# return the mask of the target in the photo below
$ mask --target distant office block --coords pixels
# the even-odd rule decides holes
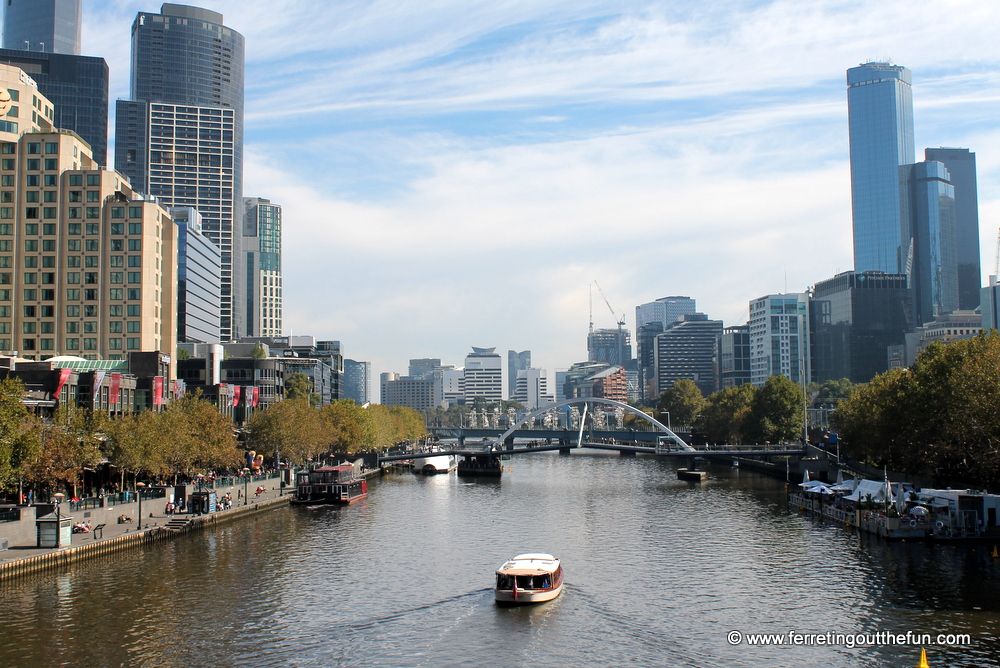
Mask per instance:
[[[588,334],[588,360],[608,363],[625,367],[629,365],[632,359],[632,355],[629,331],[620,327],[616,329],[597,329]]]
[[[182,343],[215,343],[220,341],[220,318],[221,252],[203,233],[201,227],[201,216],[194,208],[174,208],[169,210],[178,229],[178,308],[177,319],[178,341]]]
[[[955,198],[949,175],[943,164],[938,162],[923,162],[902,167],[900,171],[905,178],[907,192],[903,210],[910,223],[913,242],[909,265],[910,282],[913,292],[915,323],[920,325],[957,309],[959,303],[958,270],[955,228]]]
[[[517,378],[519,371],[525,370],[531,367],[531,354],[530,350],[519,352],[512,350],[508,350],[508,396],[512,398],[516,389]]]
[[[7,0],[4,7],[3,48],[8,49],[59,54],[79,55],[81,53],[82,13],[81,0]]]
[[[982,324],[982,328],[1000,330],[1000,283],[997,276],[991,275],[987,286],[982,288],[980,294]]]
[[[282,332],[282,281],[281,258],[282,234],[282,207],[262,198],[244,198],[243,240],[242,245],[245,256],[245,309],[246,317],[245,330],[248,336],[280,336]]]
[[[943,163],[950,177],[950,181],[954,189],[954,210],[959,308],[963,310],[975,310],[979,305],[981,277],[980,240],[976,163],[975,153],[966,148],[926,148],[925,153],[925,160]]]
[[[697,312],[696,300],[686,296],[671,296],[658,299],[652,302],[642,304],[636,307],[636,330],[644,325],[656,322],[661,323],[664,328],[672,323],[682,320],[683,316]]]
[[[691,379],[699,388],[704,396],[710,396],[716,389],[716,370],[715,357],[717,340],[723,333],[723,321],[709,320],[707,314],[685,314],[681,321],[673,323],[655,338],[656,353],[655,364],[656,390],[657,394],[671,388],[678,379]]]
[[[750,338],[748,325],[738,325],[724,328],[722,335],[718,338],[717,349],[717,356],[719,373],[718,382],[718,389],[738,387],[751,382],[750,363]]]
[[[473,347],[473,351],[465,359],[464,384],[465,402],[470,405],[477,396],[483,398],[490,402],[500,402],[502,398],[502,363],[500,355],[495,353],[495,348],[481,348]]]
[[[830,279],[817,283],[813,291],[810,307],[810,337],[812,352],[812,380],[819,383],[846,378],[855,383],[867,383],[876,375],[890,369],[888,348],[902,344],[911,319],[909,311],[911,297],[906,275],[891,275],[878,272],[845,272]]]
[[[749,320],[751,367],[751,383],[760,388],[771,375],[783,375],[797,383],[809,382],[811,378],[809,327],[809,296],[805,293],[768,295],[751,301],[749,307]]]
[[[344,365],[343,392],[344,398],[351,399],[358,405],[364,405],[370,403],[370,389],[371,367],[370,362],[353,360],[344,358]]]
[[[547,382],[547,375],[544,369],[530,368],[517,371],[515,390],[510,399],[517,401],[529,409],[536,409],[548,404],[554,403],[555,399],[548,391]]]
[[[419,358],[409,360],[409,371],[408,375],[410,378],[421,379],[427,378],[433,375],[434,371],[441,368],[441,360],[438,358]]]

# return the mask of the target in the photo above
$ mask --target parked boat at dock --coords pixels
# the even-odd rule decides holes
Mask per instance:
[[[418,474],[431,475],[439,473],[447,473],[453,471],[457,466],[457,457],[453,454],[441,455],[415,458],[413,462],[413,471]],[[442,452],[441,446],[431,446],[428,451],[435,452]]]
[[[459,476],[478,477],[493,477],[498,478],[502,476],[503,466],[498,458],[492,455],[477,456],[465,457],[458,463],[457,472]]]
[[[296,476],[296,491],[291,503],[305,505],[334,504],[348,504],[367,496],[367,481],[357,476],[354,466],[346,465],[330,466],[299,472]]]
[[[564,576],[560,560],[548,554],[540,553],[529,553],[516,556],[505,563],[496,571],[495,600],[499,605],[517,605],[537,603],[552,600],[559,596],[562,592]]]

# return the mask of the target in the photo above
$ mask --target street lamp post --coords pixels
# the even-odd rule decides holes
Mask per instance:
[[[136,491],[138,502],[138,521],[137,530],[140,530],[142,527],[142,491],[146,484],[137,481],[136,486]]]
[[[244,473],[244,506],[248,505],[248,489],[249,475],[249,470]]]
[[[672,429],[670,421],[670,412],[668,411],[664,411],[659,414],[668,416],[667,417],[667,423],[668,431],[669,429],[672,433]]]
[[[65,496],[62,492],[55,494],[57,522],[56,531],[56,548],[61,548],[61,515],[60,511],[61,503]]]

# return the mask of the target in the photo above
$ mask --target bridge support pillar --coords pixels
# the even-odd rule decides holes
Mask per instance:
[[[464,435],[460,435],[457,441],[459,445],[464,447],[465,443],[465,437]]]
[[[559,451],[560,455],[569,455],[571,450],[571,448],[560,448]]]
[[[620,456],[625,457],[634,457],[636,456],[636,452],[634,451],[620,450],[619,452]]]

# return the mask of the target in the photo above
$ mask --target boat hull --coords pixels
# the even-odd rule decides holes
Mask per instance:
[[[495,590],[495,599],[497,604],[503,606],[529,605],[553,600],[561,594],[564,586],[561,582],[558,586],[547,590],[536,590],[530,591],[522,590],[518,590],[516,600],[512,590]]]
[[[432,475],[440,473],[449,473],[457,467],[457,457],[454,455],[443,455],[439,456],[414,459],[413,470],[417,474]]]

